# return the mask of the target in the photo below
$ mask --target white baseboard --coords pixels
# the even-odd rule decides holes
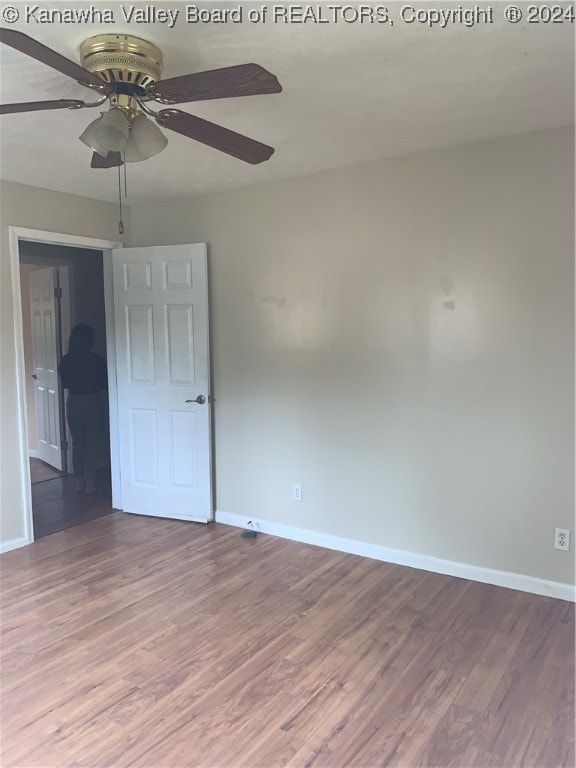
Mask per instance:
[[[0,542],[0,554],[16,549],[20,547],[25,546],[31,543],[29,539],[25,535],[17,538]]]
[[[29,458],[38,458],[38,451],[35,449],[28,448],[28,454]]]
[[[252,518],[254,530],[284,538],[325,548],[428,571],[549,597],[576,602],[576,588],[569,584],[549,581],[517,573],[502,571],[414,553],[359,541],[320,532]],[[233,513],[216,511],[215,522],[241,528],[247,528],[248,517]]]

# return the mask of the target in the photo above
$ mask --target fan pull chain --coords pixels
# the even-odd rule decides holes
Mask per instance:
[[[121,168],[118,164],[118,182],[119,204],[119,214],[118,231],[120,235],[124,234],[124,224],[122,218],[122,195],[121,172]]]

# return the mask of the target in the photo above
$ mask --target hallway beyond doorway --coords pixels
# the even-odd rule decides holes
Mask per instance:
[[[30,468],[31,484],[33,485],[55,479],[61,477],[64,473],[56,469],[40,459],[34,458],[30,458]]]
[[[76,492],[76,478],[71,475],[61,475],[32,483],[32,502],[35,540],[43,537],[112,513],[113,512],[109,482],[104,482],[104,489],[95,494],[87,496]],[[32,465],[35,460],[31,458],[31,473],[35,472]]]

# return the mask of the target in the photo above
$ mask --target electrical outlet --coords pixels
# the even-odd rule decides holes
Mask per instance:
[[[566,551],[570,551],[570,529],[555,528],[555,538],[554,545],[556,549]]]
[[[299,502],[303,501],[302,490],[302,484],[300,483],[292,483],[293,500]]]

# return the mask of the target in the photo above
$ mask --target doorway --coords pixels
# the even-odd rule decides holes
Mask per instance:
[[[107,392],[100,393],[105,419],[103,423],[98,460],[97,493],[79,493],[73,471],[72,439],[65,415],[65,394],[58,373],[59,362],[67,350],[70,332],[76,323],[85,323],[94,329],[95,341],[93,350],[106,361],[106,323],[104,297],[104,276],[102,251],[23,240],[19,240],[19,261],[26,396],[26,414],[34,538],[39,538],[111,513],[110,459]]]
[[[95,352],[112,359],[109,367],[115,377],[111,264],[111,249],[122,244],[91,238],[10,227],[10,254],[12,274],[12,292],[15,308],[18,386],[17,408],[19,419],[18,449],[22,459],[20,476],[25,513],[23,541],[30,544],[34,539],[112,512],[110,480],[110,458],[102,463],[103,493],[84,498],[77,494],[72,469],[71,441],[64,414],[64,399],[62,389],[58,385],[59,413],[53,409],[49,413],[52,420],[46,429],[46,410],[39,415],[44,421],[44,436],[58,434],[61,440],[60,469],[56,460],[45,462],[45,455],[39,462],[38,449],[38,404],[33,388],[34,360],[31,356],[33,315],[30,305],[30,286],[25,291],[26,275],[43,270],[53,271],[53,278],[59,301],[53,324],[54,336],[54,356],[58,362],[68,346],[68,336],[73,323],[84,321],[96,326],[97,336]],[[117,438],[113,404],[110,417],[105,420],[108,429],[112,420],[111,439],[105,442],[113,448]],[[68,298],[59,295],[61,288],[66,288],[66,279],[69,284]]]
[[[205,243],[123,249],[120,243],[9,226],[12,287],[15,315],[17,376],[18,452],[21,460],[19,473],[24,526],[23,535],[3,546],[4,551],[33,542],[34,534],[26,404],[26,386],[19,262],[19,243],[24,241],[66,247],[85,249],[103,259],[104,301],[106,352],[108,362],[111,487],[111,507],[125,512],[207,523],[213,519],[211,415],[213,398],[211,393],[210,368],[207,247]],[[164,391],[150,403],[139,405],[137,398],[153,384],[164,387]],[[144,486],[147,493],[137,499],[129,495]],[[153,496],[154,505],[145,506]]]

